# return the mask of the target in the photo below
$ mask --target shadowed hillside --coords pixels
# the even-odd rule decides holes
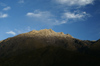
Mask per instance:
[[[100,65],[99,61],[100,59],[99,54],[100,56],[100,40],[95,41],[81,40],[74,38],[70,35],[69,34],[65,34],[62,32],[55,32],[51,29],[44,29],[39,31],[35,30],[31,31],[30,32],[21,34],[14,37],[12,37],[2,41],[0,41],[0,66],[74,66],[96,66]]]

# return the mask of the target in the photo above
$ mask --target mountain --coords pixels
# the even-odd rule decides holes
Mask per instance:
[[[41,30],[38,30],[40,31],[34,30],[27,33],[20,34],[14,37],[8,38],[2,41],[0,41],[0,66],[74,66],[99,66],[100,64],[99,62],[100,58],[100,40],[94,41],[84,40],[80,40],[73,37],[69,34],[65,34],[62,32],[56,32],[51,29],[45,29]]]

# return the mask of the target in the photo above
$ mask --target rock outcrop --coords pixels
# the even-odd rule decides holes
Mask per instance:
[[[21,34],[15,37],[21,36],[20,37],[22,36],[33,37],[66,37],[64,38],[68,37],[73,38],[70,34],[65,34],[62,32],[56,32],[51,29],[45,29],[41,30],[38,31],[36,30],[30,31],[31,32]]]

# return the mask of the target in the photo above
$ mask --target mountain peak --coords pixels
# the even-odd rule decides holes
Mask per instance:
[[[39,31],[37,30],[33,30],[25,34],[29,34],[37,36],[49,36],[55,34],[56,32],[51,29],[44,29],[40,30]]]
[[[54,31],[51,29],[45,29],[41,30],[37,31],[39,30],[33,30],[28,33],[34,33],[45,32],[49,32],[53,33]]]
[[[33,36],[42,37],[40,36],[45,37],[55,37],[53,36],[60,37],[67,37],[74,38],[72,36],[68,34],[64,34],[63,32],[56,32],[51,29],[44,29],[40,30],[33,30],[27,33],[21,34],[18,36],[22,35],[20,36],[28,36],[35,37]]]
[[[98,59],[98,57],[100,56],[100,53],[97,52],[100,51],[100,39],[97,41],[96,42],[93,42],[93,41],[88,41],[86,40],[86,41],[82,41],[82,40],[76,39],[72,37],[70,34],[65,34],[63,32],[56,32],[51,29],[43,29],[43,30],[39,30],[38,32],[37,30],[33,30],[27,33],[24,33],[11,38],[8,38],[8,39],[2,41],[0,41],[0,66],[15,66],[16,65],[16,66],[48,66],[48,64],[50,64],[49,66],[55,65],[55,66],[62,66],[63,63],[63,66],[67,66],[68,64],[69,63],[69,66],[73,66],[74,65],[76,66],[79,65],[79,66],[82,66],[83,64],[86,64],[86,65],[83,65],[86,66],[88,62],[89,63],[89,62],[94,62],[94,61],[96,62],[99,61],[100,58]],[[72,63],[73,60],[73,63],[75,63],[75,64],[72,65],[70,65],[70,63]],[[78,62],[82,62],[83,63],[82,65],[80,65],[81,63]],[[96,66],[97,66],[92,64],[88,66],[91,66],[91,65]],[[51,62],[49,63],[49,61],[52,61],[53,60],[53,62]],[[80,61],[80,58],[82,59],[82,61]],[[86,61],[86,63],[83,63],[84,61]],[[58,63],[60,63],[61,62],[61,64],[58,65]],[[70,61],[67,63],[66,61]],[[94,64],[98,64],[99,62]],[[56,65],[55,65],[55,62],[56,62]],[[92,61],[91,58],[93,59]],[[98,60],[96,61],[97,58]],[[78,58],[77,60],[76,58]],[[89,61],[88,59],[90,59]],[[20,62],[19,60],[21,60]],[[87,62],[86,60],[88,60]],[[2,63],[1,61],[3,61]],[[48,62],[46,62],[47,60]],[[62,62],[63,60],[64,62]],[[34,63],[36,63],[36,65]],[[75,65],[75,64],[77,64],[77,65]],[[61,60],[61,61],[58,61]],[[44,65],[45,62],[45,65]],[[40,64],[40,65],[37,65]],[[95,52],[95,51],[97,51]],[[96,56],[98,56],[96,57]],[[48,59],[50,59],[48,60]],[[58,60],[58,59],[60,59]],[[56,60],[54,61],[54,60]],[[75,61],[76,60],[76,62]],[[93,61],[93,60],[95,60]],[[33,62],[31,63],[31,62]],[[51,63],[53,63],[51,64]],[[19,65],[19,64],[21,64]],[[31,65],[31,64],[33,64]],[[65,65],[65,64],[67,64]],[[57,56],[57,57],[56,57]],[[54,57],[55,57],[55,58]],[[93,58],[94,58],[94,59]],[[41,60],[42,59],[42,60]],[[67,59],[67,60],[66,59]],[[71,60],[70,60],[71,59]],[[39,61],[38,61],[39,60]],[[17,62],[17,63],[16,63]],[[70,63],[69,63],[70,62]],[[77,62],[77,63],[76,63]],[[78,63],[79,63],[79,64]],[[17,64],[18,64],[18,65]],[[25,64],[25,65],[24,64]],[[42,64],[43,64],[43,65]],[[47,65],[46,64],[47,64]],[[100,66],[100,65],[99,66]]]

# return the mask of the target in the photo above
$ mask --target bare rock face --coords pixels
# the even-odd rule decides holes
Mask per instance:
[[[1,40],[0,43],[2,42]]]
[[[0,43],[4,41],[2,40],[1,40]]]
[[[36,37],[67,37],[74,38],[72,36],[68,34],[64,34],[63,32],[56,32],[51,29],[45,29],[41,30],[38,31],[36,30],[30,31],[31,32],[21,34],[16,37],[21,36]]]
[[[66,34],[67,37],[73,38],[70,34]]]

